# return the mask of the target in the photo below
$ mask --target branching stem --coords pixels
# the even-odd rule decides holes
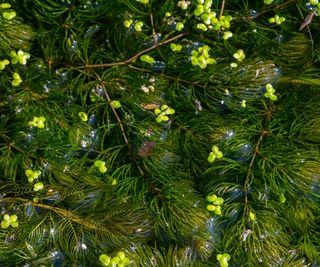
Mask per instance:
[[[259,148],[264,136],[268,133],[267,131],[263,130],[261,133],[259,138],[256,144],[254,152],[248,168],[247,174],[245,180],[244,186],[245,198],[245,204],[249,203],[248,202],[248,194],[250,181],[250,177],[252,173],[252,171],[253,165],[257,155],[259,154]]]
[[[288,5],[289,4],[296,2],[298,1],[296,0],[287,0],[287,1],[281,4],[274,6],[272,6],[263,10],[257,14],[252,16],[250,16],[247,18],[251,20],[254,19],[271,11],[274,11],[282,8]]]

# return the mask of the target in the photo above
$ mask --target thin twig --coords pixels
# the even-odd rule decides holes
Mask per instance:
[[[259,148],[264,136],[267,134],[267,131],[262,131],[262,133],[261,133],[257,143],[256,144],[254,152],[248,168],[247,174],[245,180],[244,186],[245,196],[245,204],[249,203],[248,202],[248,195],[249,187],[250,175],[252,174],[252,170],[255,159],[259,152]]]
[[[121,130],[121,132],[125,141],[126,145],[129,145],[128,139],[125,133],[125,131],[122,123],[120,118],[117,113],[117,112],[114,107],[110,104],[111,103],[111,99],[104,85],[104,80],[103,82],[99,75],[95,73],[96,76],[98,80],[100,85],[104,91],[104,93],[106,96],[107,100],[110,105],[111,108],[116,118]]]
[[[225,0],[222,0],[220,11],[219,19],[220,18],[223,16],[225,4]]]
[[[153,183],[148,180],[144,172],[137,161],[134,155],[124,129],[123,125],[119,116],[115,108],[110,104],[112,110],[120,127],[122,135],[128,148],[129,152],[129,153],[131,156],[141,175],[145,181],[148,185],[151,190],[157,195],[159,195],[161,191],[160,189],[153,185]],[[111,103],[111,99],[104,85],[104,81],[101,78],[96,72],[95,75],[99,81],[100,86],[102,87],[106,96],[108,103]]]
[[[135,54],[135,55],[124,61],[118,62],[109,63],[97,64],[87,64],[82,66],[76,67],[75,68],[81,69],[96,68],[100,68],[118,66],[122,66],[127,65],[132,62],[134,61],[142,55],[155,49],[159,47],[172,42],[182,37],[187,35],[189,33],[182,33],[180,34],[175,36],[171,38],[161,42],[157,43],[152,46],[141,51]]]
[[[267,8],[258,13],[258,14],[250,16],[247,18],[251,20],[256,18],[267,13],[271,11],[274,11],[282,8],[289,4],[296,2],[298,1],[296,0],[289,0],[281,4],[277,5],[273,7]]]
[[[189,84],[195,86],[202,88],[203,88],[207,87],[203,84],[200,84],[197,82],[187,80],[183,79],[179,78],[181,77],[176,77],[164,74],[159,74],[160,77],[166,78],[177,81],[178,82]],[[133,65],[128,65],[129,68],[142,72],[152,73],[154,72],[141,68],[137,67]]]

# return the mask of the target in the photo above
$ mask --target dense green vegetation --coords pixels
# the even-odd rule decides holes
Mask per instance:
[[[320,61],[319,22],[320,5],[317,0],[162,0],[13,0],[0,2],[0,203],[1,207],[0,250],[0,266],[156,266],[160,267],[207,266],[313,266],[320,266],[320,149]]]

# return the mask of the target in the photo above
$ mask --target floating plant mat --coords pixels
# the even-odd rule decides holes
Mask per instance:
[[[320,132],[320,58],[319,27],[320,4],[318,0],[101,0],[15,0],[0,3],[0,204],[0,266],[150,266],[154,267],[215,266],[320,266],[320,235],[320,163],[319,154]]]

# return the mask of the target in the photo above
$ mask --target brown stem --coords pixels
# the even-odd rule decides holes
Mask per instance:
[[[267,8],[255,15],[251,16],[250,16],[247,18],[251,20],[256,18],[271,11],[274,11],[282,8],[291,3],[297,2],[297,0],[289,0],[281,4],[277,5],[274,7]]]
[[[219,19],[220,18],[222,17],[220,16],[223,16],[225,4],[225,0],[222,0],[220,11]]]
[[[157,43],[152,46],[141,51],[135,54],[135,55],[128,59],[124,61],[111,63],[95,64],[88,64],[81,66],[75,68],[81,69],[86,68],[99,68],[117,66],[122,66],[127,65],[132,62],[134,61],[142,55],[155,49],[159,47],[172,42],[182,37],[187,35],[189,33],[182,33],[180,34],[175,36],[171,38],[161,42]]]
[[[168,75],[162,73],[161,72],[160,77],[168,78],[169,79],[188,84],[202,88],[203,88],[207,87],[203,84],[200,84],[197,82],[181,79],[180,77],[176,77]],[[146,72],[151,73],[153,72],[142,68],[137,67],[133,65],[128,65],[129,68],[142,72]]]
[[[268,133],[268,132],[264,130],[260,135],[260,136],[256,144],[254,152],[248,168],[247,174],[245,180],[244,186],[245,198],[245,204],[249,203],[248,202],[248,193],[249,189],[250,177],[252,173],[252,171],[253,165],[257,155],[259,154],[259,148],[264,136]]]

